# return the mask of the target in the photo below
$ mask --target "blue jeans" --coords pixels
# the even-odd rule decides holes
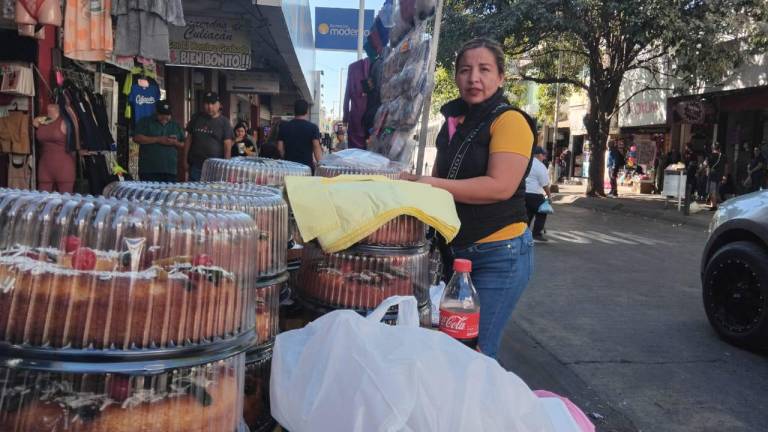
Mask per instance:
[[[496,358],[503,331],[519,299],[527,286],[534,267],[533,237],[530,231],[526,230],[524,234],[514,239],[488,243],[477,243],[466,247],[452,248],[455,258],[472,260],[472,270],[471,277],[479,296],[481,308],[479,334],[479,348],[487,356]]]
[[[189,181],[194,182],[199,182],[202,174],[202,169],[201,167],[191,166],[190,164],[188,175]]]

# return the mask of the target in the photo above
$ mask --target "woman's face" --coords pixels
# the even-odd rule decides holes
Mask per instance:
[[[244,138],[246,134],[246,130],[243,128],[238,128],[236,129],[235,130],[235,134],[236,138],[240,139]]]
[[[462,99],[470,105],[474,105],[479,104],[485,101],[495,94],[502,84],[504,80],[503,74],[500,73],[495,57],[489,49],[483,47],[467,50],[461,58],[458,64],[455,79],[458,88]]]

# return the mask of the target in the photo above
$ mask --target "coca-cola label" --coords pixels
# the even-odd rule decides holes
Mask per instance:
[[[464,313],[441,308],[440,311],[440,318],[439,329],[443,332],[457,339],[469,339],[478,337],[479,331],[479,320],[480,316],[479,312]]]

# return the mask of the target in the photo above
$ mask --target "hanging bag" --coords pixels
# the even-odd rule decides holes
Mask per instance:
[[[546,199],[538,208],[537,213],[542,214],[554,214],[554,209],[549,199]]]

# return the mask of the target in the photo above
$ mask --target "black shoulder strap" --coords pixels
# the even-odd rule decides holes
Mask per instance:
[[[511,108],[511,106],[507,104],[501,104],[492,111],[489,119],[482,122],[471,131],[462,142],[451,164],[447,177],[447,179],[456,179],[464,158],[472,142],[478,133],[493,119],[495,119],[498,114],[504,110]]]

